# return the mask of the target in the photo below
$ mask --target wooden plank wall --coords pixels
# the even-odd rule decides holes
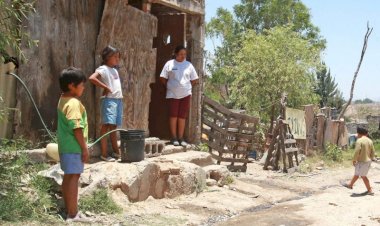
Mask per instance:
[[[106,1],[104,9],[100,32],[98,38],[96,54],[97,53],[96,61],[99,66],[101,62],[100,54],[103,48],[109,44],[118,48],[121,52],[121,57],[119,73],[121,77],[124,97],[124,118],[123,127],[130,129],[142,129],[148,131],[149,104],[151,96],[150,84],[155,80],[156,58],[156,50],[152,48],[153,44],[153,39],[157,33],[157,18],[125,3],[127,1],[121,0]],[[99,95],[100,97],[100,88],[97,92],[96,106],[100,106]],[[100,117],[99,108],[97,108],[97,124],[100,124]]]
[[[199,76],[199,84],[193,88],[192,103],[192,107],[189,114],[188,133],[189,142],[196,143],[200,142],[201,134],[201,116],[203,88],[203,63],[204,55],[203,57],[204,41],[204,16],[187,15],[187,36],[186,38],[188,51],[189,49],[190,60],[196,69]]]
[[[94,55],[100,21],[102,15],[103,1],[79,0],[38,0],[35,5],[37,13],[30,15],[29,20],[25,21],[24,24],[33,39],[39,40],[38,47],[28,49],[24,49],[28,62],[20,66],[19,73],[20,75],[30,89],[34,97],[43,117],[48,125],[52,130],[56,130],[56,121],[57,117],[56,108],[60,94],[58,79],[61,70],[69,66],[73,66],[81,68],[86,75],[90,75],[94,70],[95,66]],[[42,125],[38,119],[30,101],[22,87],[17,89],[17,107],[22,113],[19,123],[16,128],[16,134],[20,135],[33,140],[39,140],[42,134],[47,134],[42,129]],[[89,113],[94,112],[94,94],[92,86],[87,82],[85,93],[81,99],[86,107]],[[91,136],[95,129],[95,119],[89,116],[90,134]]]

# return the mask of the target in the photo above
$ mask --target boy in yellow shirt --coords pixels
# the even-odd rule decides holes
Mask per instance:
[[[87,146],[87,137],[88,131],[87,120],[87,116],[85,108],[78,98],[83,94],[86,78],[83,72],[79,69],[72,67],[63,70],[59,78],[59,82],[62,93],[57,107],[58,119],[57,138],[58,136],[58,145],[60,157],[60,164],[61,168],[64,172],[62,187],[63,196],[65,204],[67,216],[67,222],[88,222],[92,221],[78,211],[78,183],[80,176],[84,168],[84,163],[88,162],[89,154]]]
[[[358,139],[356,143],[354,156],[353,160],[353,164],[355,167],[355,172],[354,176],[349,184],[345,184],[344,186],[352,190],[354,184],[359,179],[357,178],[361,177],[368,191],[364,194],[371,195],[375,195],[371,188],[369,180],[367,177],[368,172],[370,168],[372,160],[374,159],[374,146],[372,140],[368,136],[368,132],[366,129],[358,127],[357,131],[358,135]]]

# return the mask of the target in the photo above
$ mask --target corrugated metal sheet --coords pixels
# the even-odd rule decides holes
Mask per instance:
[[[14,108],[16,105],[16,80],[11,76],[6,74],[8,71],[13,72],[15,67],[13,63],[9,63],[7,64],[0,64],[0,95],[2,98],[6,107],[9,108]],[[0,121],[0,138],[12,138],[13,132],[13,119],[14,111],[9,111],[10,114],[8,119],[3,121]]]

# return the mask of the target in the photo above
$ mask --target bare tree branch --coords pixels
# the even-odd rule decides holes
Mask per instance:
[[[350,96],[350,97],[347,103],[344,107],[339,116],[339,119],[343,118],[346,111],[349,105],[351,105],[352,100],[353,98],[355,85],[358,74],[367,49],[368,41],[369,38],[373,30],[374,29],[369,27],[369,22],[367,22],[367,29],[366,33],[364,37],[364,41],[361,54],[360,60],[354,75],[351,87]]]

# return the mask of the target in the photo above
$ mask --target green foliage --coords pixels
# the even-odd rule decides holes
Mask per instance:
[[[343,152],[341,148],[336,145],[330,144],[328,144],[326,149],[325,154],[324,154],[327,160],[330,160],[334,162],[343,162]]]
[[[205,143],[199,143],[201,144],[197,145],[197,150],[203,152],[209,152],[209,148],[207,144]]]
[[[265,32],[265,30],[280,26],[285,26],[291,24],[293,30],[312,43],[324,48],[325,44],[325,40],[320,37],[318,28],[312,24],[309,10],[300,0],[241,0],[241,3],[234,7],[234,13],[235,13],[237,22],[246,30],[250,29],[259,34]]]
[[[10,109],[6,107],[5,104],[4,100],[0,95],[0,122],[2,122],[6,120],[8,116],[9,110]]]
[[[305,40],[297,33],[293,31],[291,26],[285,27],[277,27],[266,31],[264,35],[259,35],[252,31],[247,32],[242,43],[242,47],[233,59],[235,65],[232,69],[234,76],[234,82],[232,83],[231,90],[232,97],[238,105],[247,110],[249,113],[258,115],[264,119],[269,119],[268,111],[257,111],[272,105],[277,106],[283,92],[288,93],[288,105],[294,107],[310,103],[314,103],[318,100],[317,96],[313,91],[313,86],[314,82],[313,73],[319,64],[319,56],[320,50]]]
[[[34,6],[34,1],[20,0],[0,0],[0,28],[2,29],[0,33],[0,62],[8,61],[10,57],[9,48],[16,53],[17,56],[24,60],[26,56],[22,53],[21,46],[21,41],[26,47],[30,47],[38,43],[32,40],[26,32],[22,24],[23,19],[27,19],[27,15],[32,12],[35,12]]]
[[[36,144],[31,141],[26,139],[21,136],[22,137],[20,137],[13,139],[4,139],[6,138],[0,139],[0,155],[1,153],[2,152],[13,152],[21,150],[29,150],[37,148],[39,145],[40,144]]]
[[[5,221],[15,222],[29,220],[36,220],[40,222],[53,222],[57,220],[53,215],[58,211],[51,192],[52,183],[47,179],[36,175],[40,170],[48,168],[45,164],[30,164],[25,154],[19,155],[9,155],[1,154],[0,159],[0,222]]]
[[[240,4],[235,5],[234,10],[231,12],[223,8],[219,8],[215,17],[211,19],[206,28],[208,37],[212,39],[216,38],[221,41],[221,45],[216,46],[212,57],[206,65],[208,70],[211,74],[210,78],[206,80],[206,95],[214,99],[230,108],[244,108],[246,104],[236,99],[236,86],[232,85],[236,82],[236,71],[244,69],[240,66],[241,62],[236,60],[240,56],[243,49],[247,51],[247,43],[251,48],[254,43],[250,43],[247,39],[252,41],[253,34],[264,39],[275,28],[282,27],[286,27],[287,31],[297,34],[297,38],[305,43],[309,47],[302,49],[305,53],[312,49],[312,54],[319,53],[325,46],[325,40],[320,37],[318,28],[311,23],[309,11],[303,3],[297,0],[241,0]],[[266,116],[271,109],[266,105],[269,105],[278,99],[267,98],[266,99],[255,103],[255,107],[260,106],[254,111],[263,111]],[[274,44],[268,41],[263,49],[269,48],[276,49],[280,42],[284,42],[283,47],[289,39],[277,39],[277,46],[270,46]],[[294,95],[290,95],[289,101],[293,106],[303,103],[298,95],[294,100]],[[251,59],[247,58],[243,59],[254,65],[262,65],[261,61],[256,62],[257,58]],[[266,56],[277,58],[276,51],[263,51]],[[316,96],[307,91],[305,94],[311,94],[310,99],[314,101]],[[267,73],[260,76],[261,80],[265,77],[272,77]],[[259,96],[267,96],[269,92],[259,93]],[[250,89],[249,84],[245,88],[243,84],[240,84],[242,89]],[[251,76],[253,73],[246,68],[245,72]],[[296,86],[295,89],[299,90],[304,86]],[[245,98],[249,99],[255,95],[251,94]],[[264,87],[267,91],[274,87]],[[310,89],[308,81],[305,87]],[[294,68],[288,68],[290,72]],[[306,74],[303,70],[302,75]],[[272,95],[273,98],[278,95]],[[269,99],[272,101],[265,102]]]
[[[364,98],[366,99],[359,99],[354,101],[354,104],[369,104],[374,103],[374,101],[368,98]]]
[[[331,107],[335,108],[339,111],[341,110],[344,103],[345,103],[342,92],[337,88],[338,84],[335,82],[335,78],[331,77],[330,70],[327,70],[325,63],[322,63],[322,67],[316,74],[317,82],[315,91],[320,97],[320,106],[321,108],[326,107]]]
[[[233,183],[234,183],[234,177],[230,175],[229,175],[225,178],[224,183],[225,185],[229,185]]]
[[[79,208],[84,211],[90,211],[96,213],[100,213],[102,212],[110,214],[120,213],[122,210],[122,208],[118,206],[112,198],[108,193],[107,189],[100,189],[95,191],[90,195],[82,197],[79,201]]]

